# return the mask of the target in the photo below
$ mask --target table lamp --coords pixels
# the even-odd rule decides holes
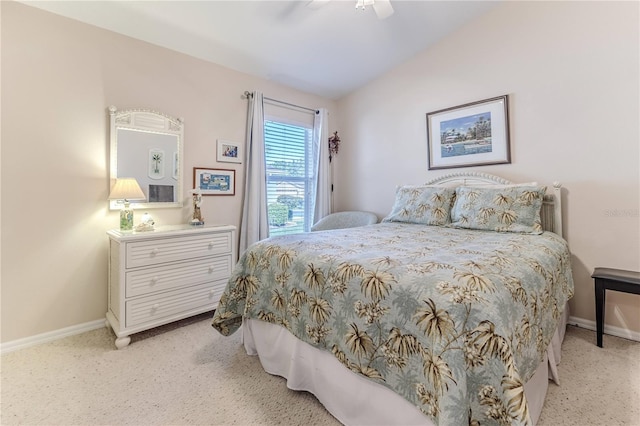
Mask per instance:
[[[118,200],[118,202],[123,202],[123,207],[120,212],[120,231],[128,231],[133,229],[133,210],[130,206],[130,200],[146,200],[145,196],[141,188],[135,178],[117,178],[116,182],[111,191],[108,198],[110,200]]]

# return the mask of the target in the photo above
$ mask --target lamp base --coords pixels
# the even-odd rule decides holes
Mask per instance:
[[[131,231],[133,228],[133,220],[134,216],[133,209],[129,207],[129,203],[126,203],[120,212],[120,231]]]

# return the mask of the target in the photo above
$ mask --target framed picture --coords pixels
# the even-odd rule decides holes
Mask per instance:
[[[149,149],[148,170],[148,174],[149,178],[157,180],[164,178],[164,151],[157,149]]]
[[[508,118],[508,95],[497,97],[441,110],[432,112],[426,114],[428,151],[428,170],[511,163]]]
[[[217,142],[217,161],[222,162],[241,163],[242,156],[241,147],[240,145],[234,142],[218,139]]]
[[[174,180],[177,180],[179,175],[179,156],[178,152],[174,152],[173,155],[173,176],[172,176]]]
[[[193,176],[194,188],[200,190],[203,196],[212,195],[235,195],[235,170],[221,169],[214,169],[198,167],[194,167]]]

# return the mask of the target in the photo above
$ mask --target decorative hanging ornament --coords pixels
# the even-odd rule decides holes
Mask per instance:
[[[340,141],[341,141],[337,131],[335,131],[333,135],[334,136],[329,137],[328,141],[329,145],[329,158],[330,162],[331,162],[333,155],[337,155],[339,150]]]

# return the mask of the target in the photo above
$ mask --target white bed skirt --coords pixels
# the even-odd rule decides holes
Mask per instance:
[[[434,425],[431,421],[415,406],[386,387],[366,379],[350,371],[335,358],[331,353],[317,349],[298,339],[282,327],[258,320],[245,319],[242,328],[244,346],[249,355],[258,355],[265,372],[286,378],[288,389],[312,392],[330,413],[345,425]],[[537,423],[546,395],[549,378],[559,384],[557,365],[560,361],[560,351],[569,315],[569,309],[567,304],[560,324],[549,346],[545,359],[540,365],[533,377],[525,384],[525,394],[527,398],[532,422]]]

